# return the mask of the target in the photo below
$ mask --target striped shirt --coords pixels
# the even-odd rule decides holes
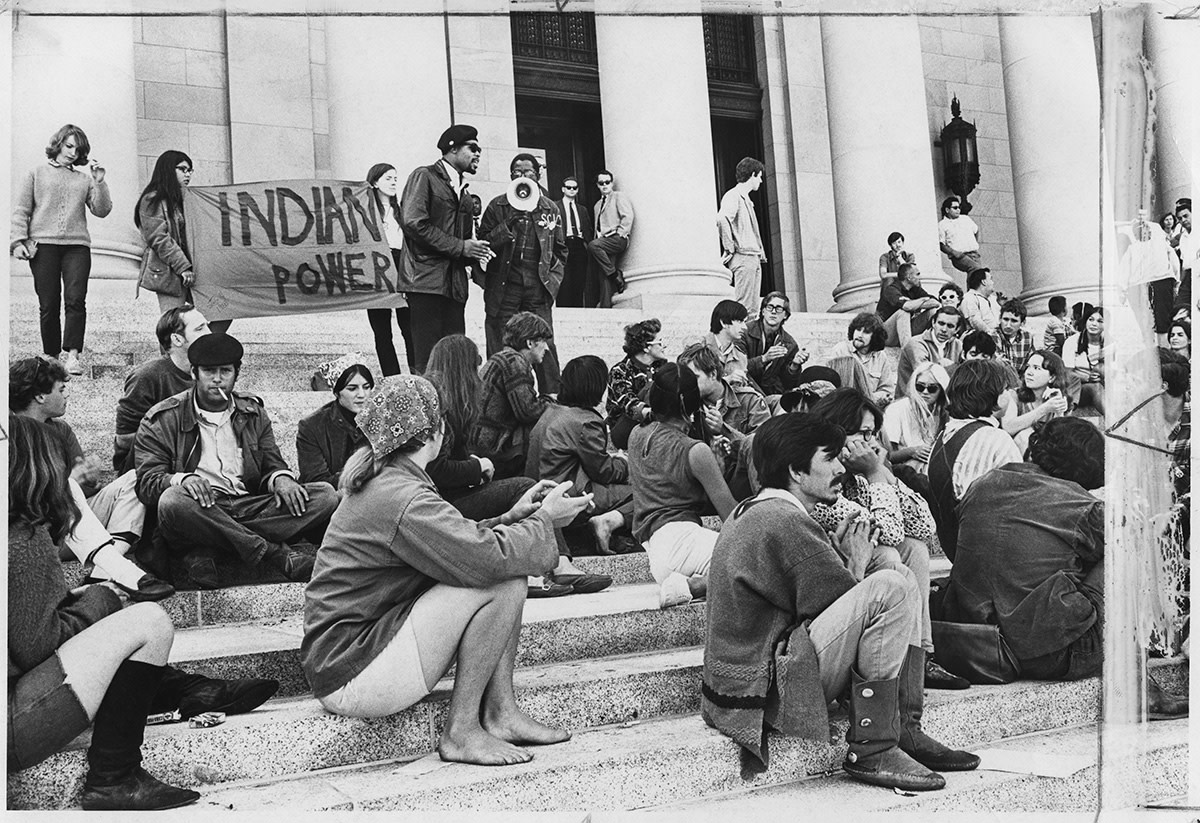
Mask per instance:
[[[966,440],[958,454],[952,469],[953,494],[956,500],[961,500],[967,489],[974,481],[991,470],[1007,463],[1022,462],[1022,456],[1012,437],[1003,431],[993,417],[987,416],[976,419],[987,424],[988,428],[979,429]],[[962,428],[976,420],[972,419],[949,418],[941,436],[943,442],[947,442]]]

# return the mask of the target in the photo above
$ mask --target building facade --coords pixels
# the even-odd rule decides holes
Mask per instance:
[[[623,268],[630,286],[617,305],[652,307],[730,294],[728,273],[720,264],[715,211],[740,156],[758,156],[766,165],[766,183],[755,196],[767,253],[763,287],[785,290],[800,311],[850,311],[875,304],[878,260],[890,231],[903,232],[928,281],[963,280],[937,248],[938,205],[947,194],[939,137],[955,96],[976,127],[980,183],[969,196],[981,234],[981,253],[1003,293],[1024,298],[1032,314],[1044,313],[1048,296],[1095,297],[1099,280],[1099,41],[1092,16],[920,16],[632,14],[599,2],[588,11],[527,11],[493,0],[445,15],[443,3],[416,2],[403,14],[150,14],[104,17],[45,14],[34,5],[13,15],[13,180],[41,158],[46,138],[65,121],[82,126],[107,169],[115,206],[112,217],[94,222],[94,276],[133,276],[141,249],[132,208],[160,151],[183,149],[195,160],[194,185],[311,176],[361,180],[374,162],[391,162],[402,173],[435,160],[437,135],[452,121],[476,125],[485,154],[470,188],[486,201],[508,185],[508,162],[517,150],[537,150],[548,160],[544,184],[556,199],[563,175],[578,175],[588,205],[598,198],[593,175],[606,167],[636,206],[637,220]],[[1158,71],[1160,124],[1184,119],[1192,101],[1173,79],[1188,50],[1158,17],[1147,11],[1146,55]],[[1160,131],[1160,203],[1169,204],[1191,187],[1190,147]]]

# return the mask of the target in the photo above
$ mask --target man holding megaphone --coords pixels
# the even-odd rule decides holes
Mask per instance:
[[[503,349],[503,329],[508,320],[517,313],[527,311],[537,315],[553,328],[552,309],[564,276],[567,248],[559,208],[543,192],[538,183],[541,175],[541,164],[532,154],[520,153],[510,163],[511,182],[507,191],[493,199],[485,209],[478,231],[479,238],[487,243],[494,254],[482,272],[477,266],[472,277],[484,288],[485,326],[488,357]],[[552,338],[549,351],[536,370],[540,394],[557,395],[561,370]]]

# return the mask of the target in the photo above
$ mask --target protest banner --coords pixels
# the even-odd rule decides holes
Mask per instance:
[[[379,214],[367,183],[335,180],[283,180],[185,188],[184,199],[187,238],[196,281],[192,288],[193,303],[209,320],[393,307],[402,301],[396,290],[397,274]]]

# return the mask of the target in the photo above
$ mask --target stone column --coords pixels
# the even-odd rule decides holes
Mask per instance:
[[[135,93],[133,23],[129,17],[61,17],[18,14],[13,20],[12,127],[12,184],[15,191],[30,168],[46,161],[45,148],[52,134],[68,122],[83,128],[91,145],[90,157],[104,165],[114,210],[102,220],[88,213],[88,227],[92,242],[92,278],[135,278],[142,253],[141,237],[131,218],[138,195],[137,111]],[[30,272],[26,263],[14,263],[13,270],[24,275]]]
[[[703,297],[706,307],[732,294],[729,272],[721,265],[716,217],[718,203],[713,165],[712,138],[701,18],[697,14],[668,17],[612,14],[611,4],[597,4],[596,26],[606,165],[615,175],[616,189],[630,198],[636,213],[630,246],[621,263],[629,289],[614,298],[614,305],[626,307],[676,307],[685,296]]]
[[[906,237],[906,249],[915,252],[928,291],[945,279],[936,233],[938,201],[934,186],[920,39],[915,17],[843,17],[827,16],[820,19],[832,166],[840,281],[834,292],[836,310],[873,309],[879,294],[878,258],[887,248],[886,237],[894,230]],[[810,297],[809,308],[816,308],[819,295]]]
[[[1195,102],[1200,89],[1200,70],[1197,66],[1196,54],[1200,52],[1200,19],[1165,20],[1163,15],[1175,10],[1148,5],[1145,9],[1145,33],[1146,53],[1151,63],[1157,100],[1156,146],[1158,203],[1153,216],[1156,220],[1165,212],[1173,209],[1176,198],[1195,196],[1193,187],[1196,132],[1200,123],[1195,114]]]
[[[1021,263],[1024,288],[1020,296],[1033,314],[1046,314],[1048,297],[1058,294],[1066,296],[1068,305],[1084,299],[1096,302],[1099,286],[1100,253],[1099,230],[1099,131],[1100,105],[1095,46],[1090,20],[1086,17],[1037,17],[1001,16],[999,23],[1001,53]]]
[[[370,166],[384,161],[397,167],[401,188],[412,169],[434,162],[438,158],[437,139],[450,122],[445,35],[443,19],[438,15],[406,17],[332,16],[326,20],[326,34],[331,172],[341,179],[364,180]],[[360,59],[363,54],[372,55],[370,60]]]

